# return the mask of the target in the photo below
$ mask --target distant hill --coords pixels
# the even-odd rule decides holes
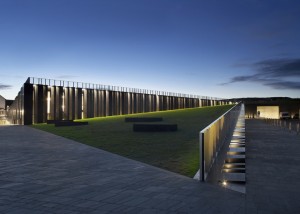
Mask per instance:
[[[235,102],[239,102],[241,101],[245,103],[245,104],[260,103],[276,104],[293,103],[300,103],[300,99],[299,98],[281,97],[269,97],[261,98],[254,97],[250,98],[239,98],[229,99],[230,101]]]

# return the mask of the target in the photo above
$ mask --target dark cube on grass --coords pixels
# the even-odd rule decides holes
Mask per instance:
[[[177,124],[133,124],[133,131],[136,132],[162,132],[177,131]]]
[[[88,125],[88,122],[76,122],[72,121],[70,122],[66,122],[58,121],[60,122],[55,122],[55,127],[71,126],[75,126]]]

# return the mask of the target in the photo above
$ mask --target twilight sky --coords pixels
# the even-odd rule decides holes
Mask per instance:
[[[0,0],[0,94],[9,100],[14,98],[22,85],[29,76],[122,86],[227,98],[243,97],[286,96],[300,98],[300,0],[150,0]]]

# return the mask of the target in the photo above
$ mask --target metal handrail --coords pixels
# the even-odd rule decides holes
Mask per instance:
[[[161,95],[177,97],[194,98],[209,100],[216,100],[220,101],[223,100],[227,100],[222,98],[221,98],[196,95],[163,91],[144,89],[135,88],[116,86],[106,85],[100,84],[88,83],[72,81],[61,80],[42,78],[32,77],[28,77],[28,78],[25,83],[33,84],[37,84],[51,86],[75,87],[79,88],[88,89],[102,90],[115,91],[138,93],[157,95]]]

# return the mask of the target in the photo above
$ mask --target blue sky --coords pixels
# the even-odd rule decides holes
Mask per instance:
[[[29,76],[113,85],[184,93],[226,98],[241,97],[258,97],[279,96],[300,97],[300,0],[274,0],[270,1],[252,0],[143,0],[0,0],[0,94],[9,99],[14,98],[22,85]]]

